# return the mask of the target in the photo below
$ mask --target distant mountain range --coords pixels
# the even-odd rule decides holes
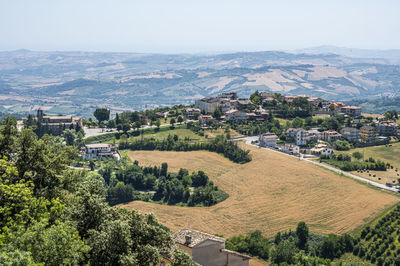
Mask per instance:
[[[179,54],[175,55],[155,54],[80,52],[39,52],[24,50],[0,52],[0,111],[19,112],[31,111],[40,106],[49,113],[62,114],[88,115],[98,106],[106,106],[115,111],[141,109],[174,104],[188,104],[201,97],[217,95],[222,92],[237,91],[240,96],[247,96],[255,90],[278,92],[286,94],[305,94],[335,100],[349,100],[353,99],[400,96],[400,50],[374,51],[333,47],[318,47],[291,52],[270,51],[264,52],[245,52],[211,55]]]

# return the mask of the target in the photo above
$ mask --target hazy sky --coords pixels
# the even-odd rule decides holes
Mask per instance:
[[[100,51],[157,52],[167,53],[225,51],[283,50],[325,45],[332,45],[359,48],[400,49],[400,0],[272,0],[200,0],[196,1],[186,0],[0,0],[0,50],[11,50],[23,48],[35,50],[77,50]]]

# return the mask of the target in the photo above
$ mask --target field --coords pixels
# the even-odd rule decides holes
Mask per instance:
[[[294,229],[299,221],[305,221],[309,226],[311,231],[319,233],[343,233],[348,232],[366,223],[385,208],[399,201],[397,197],[368,187],[348,178],[339,176],[313,165],[282,154],[241,144],[250,149],[253,160],[249,163],[243,165],[235,164],[218,154],[204,151],[186,152],[142,151],[129,151],[128,156],[133,160],[138,160],[141,165],[157,165],[167,161],[170,170],[177,171],[182,167],[192,170],[204,170],[218,186],[230,195],[228,199],[212,207],[187,207],[169,206],[137,201],[120,206],[130,209],[135,209],[145,212],[154,212],[162,223],[174,231],[184,228],[191,228],[214,234],[218,233],[228,237],[258,229],[262,231],[269,238],[279,231]]]
[[[379,159],[385,162],[387,162],[391,164],[396,168],[400,168],[400,143],[399,143],[390,144],[393,146],[384,146],[386,145],[368,147],[362,148],[358,148],[343,152],[339,153],[349,154],[351,155],[352,153],[357,151],[363,154],[365,159],[372,157],[376,159]]]

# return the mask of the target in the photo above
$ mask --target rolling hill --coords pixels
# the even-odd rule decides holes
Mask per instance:
[[[167,105],[192,103],[196,99],[229,91],[237,91],[240,96],[245,97],[256,90],[278,92],[286,94],[305,94],[335,100],[349,100],[353,99],[397,96],[400,92],[400,68],[394,56],[392,61],[385,57],[380,58],[366,57],[350,57],[343,55],[328,53],[318,54],[309,49],[303,53],[291,53],[275,51],[259,52],[244,52],[212,55],[184,54],[171,55],[163,54],[110,53],[88,52],[39,52],[24,50],[0,52],[0,106],[12,112],[29,112],[41,105],[49,113],[75,114],[85,116],[98,106],[106,106],[114,111],[150,108]]]

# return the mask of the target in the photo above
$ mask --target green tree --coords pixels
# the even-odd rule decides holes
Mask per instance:
[[[97,108],[94,112],[93,114],[100,124],[101,122],[109,120],[110,114],[110,110],[109,110],[106,108]]]
[[[192,258],[185,252],[177,248],[174,251],[173,256],[173,260],[171,266],[199,266],[199,264],[198,264],[192,260]]]
[[[4,121],[3,125],[0,126],[0,157],[5,156],[9,156],[13,149],[14,141],[15,141],[15,137],[17,134],[16,121],[15,119],[11,117],[7,117]]]
[[[223,114],[220,108],[216,108],[212,115],[215,119],[219,120]]]
[[[303,126],[303,119],[302,119],[298,117],[294,118],[296,119],[293,119],[292,123],[292,127],[297,128],[302,128]]]
[[[170,123],[172,127],[173,127],[176,122],[177,121],[173,118],[171,118]]]
[[[352,157],[358,160],[362,159],[364,157],[362,153],[358,152],[353,152],[352,155]]]
[[[182,116],[178,116],[177,121],[178,123],[182,123],[184,120]]]
[[[72,146],[75,144],[76,133],[75,130],[68,129],[63,131],[63,137],[67,145]]]
[[[309,230],[305,222],[299,222],[297,226],[296,233],[296,234],[298,238],[298,247],[301,249],[305,249],[309,234]]]
[[[122,126],[122,132],[123,130],[124,134],[128,134],[127,133],[131,128],[130,124],[126,123],[125,122]]]
[[[275,246],[275,249],[272,250],[271,255],[271,261],[274,263],[279,264],[281,263],[294,264],[294,256],[296,252],[297,249],[294,243],[295,242],[293,239],[289,238],[290,239],[280,241],[278,245]]]

